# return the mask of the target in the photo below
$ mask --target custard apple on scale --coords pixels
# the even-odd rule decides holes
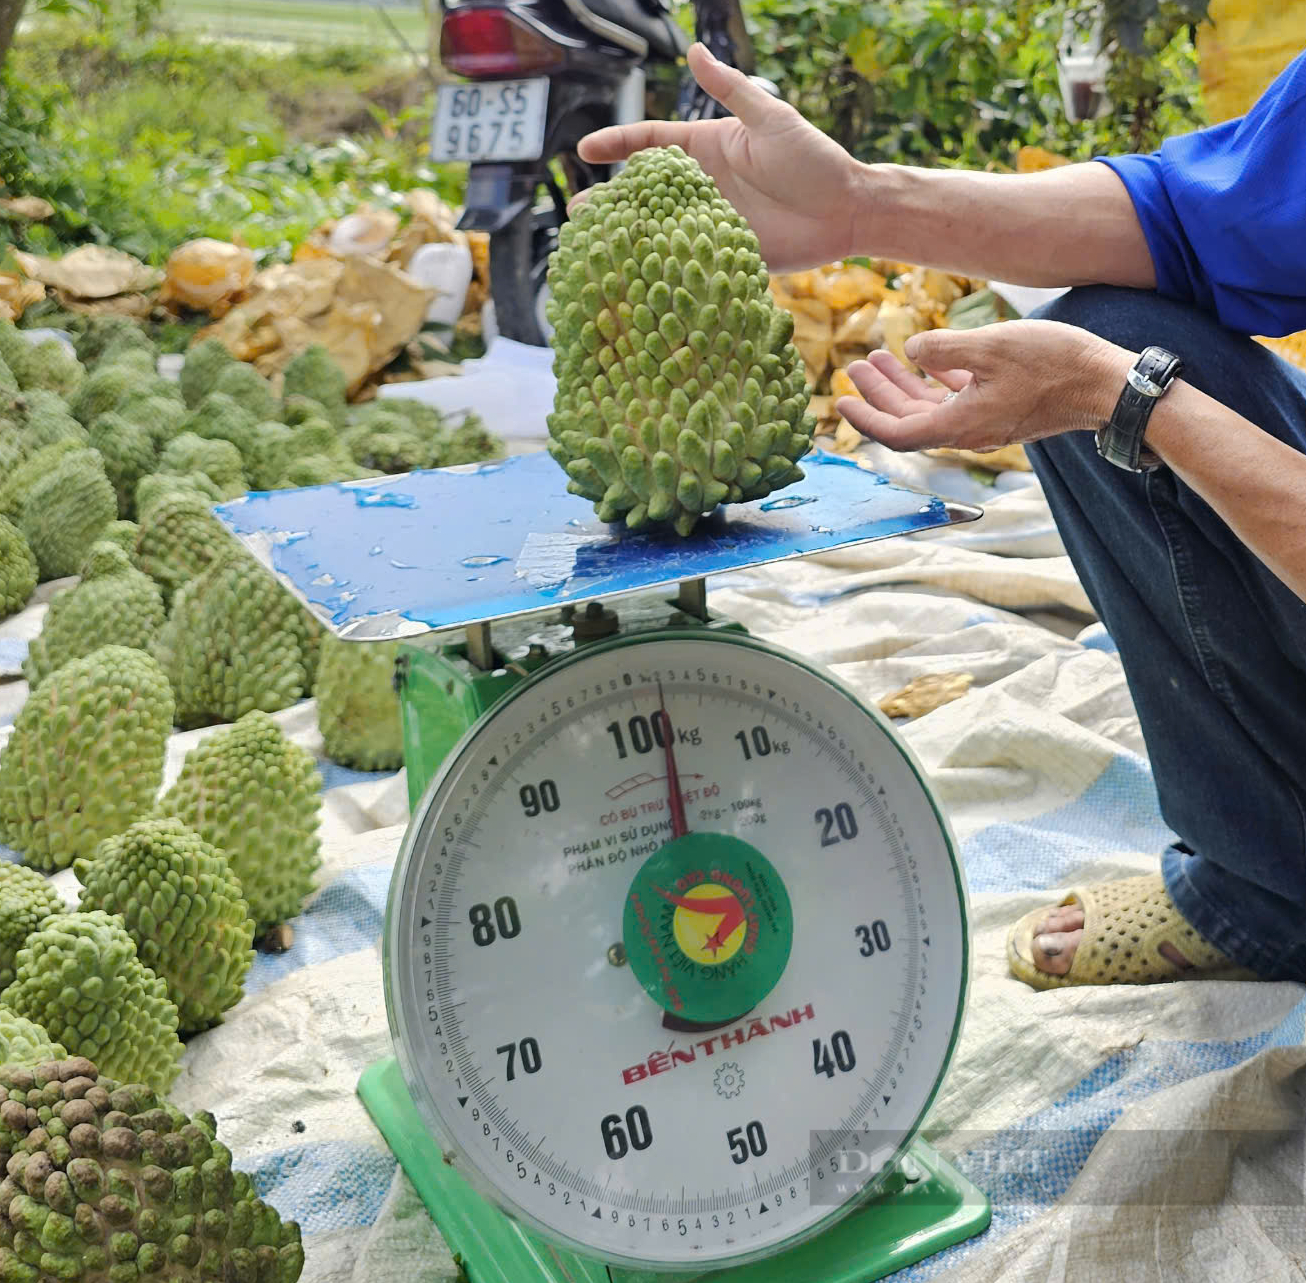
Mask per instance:
[[[793,318],[773,301],[756,236],[699,165],[677,146],[638,151],[616,178],[597,185],[562,229],[548,275],[557,385],[548,450],[569,476],[568,490],[593,500],[599,518],[637,530],[667,524],[686,537],[699,519],[722,503],[755,500],[804,477],[796,462],[809,449],[814,423],[806,413],[810,395],[800,354],[792,342]]]

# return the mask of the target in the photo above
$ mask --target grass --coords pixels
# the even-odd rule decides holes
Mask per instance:
[[[13,93],[8,99],[9,135],[0,129],[0,176],[12,190],[48,199],[57,216],[44,225],[0,225],[0,236],[36,253],[55,253],[83,240],[113,245],[154,264],[162,264],[176,244],[198,236],[245,240],[262,263],[287,259],[312,229],[367,202],[403,210],[402,194],[412,187],[428,187],[455,203],[461,197],[463,171],[432,165],[426,153],[433,87],[400,50],[356,43],[294,45],[263,42],[218,45],[193,33],[136,38],[89,34],[72,24],[50,25],[38,35],[25,36],[10,55]],[[13,119],[20,99],[27,104],[27,118]],[[320,2],[302,6],[312,12],[329,6]],[[281,13],[298,5],[282,0]]]
[[[396,28],[412,48],[421,52],[426,46],[425,18],[419,5],[386,4],[384,18],[374,3],[351,3],[346,0],[328,0],[324,3],[313,0],[168,0],[164,10],[166,22],[180,31],[213,38],[276,44],[369,44],[391,48],[402,47],[394,32]]]

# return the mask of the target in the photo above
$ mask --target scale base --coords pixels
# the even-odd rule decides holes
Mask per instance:
[[[870,1283],[984,1231],[992,1212],[988,1198],[919,1137],[913,1142],[894,1180],[898,1192],[881,1194],[812,1240],[770,1259],[693,1276],[624,1270],[584,1258],[531,1234],[474,1191],[444,1159],[411,1100],[395,1058],[386,1058],[370,1066],[359,1079],[358,1093],[472,1283],[690,1283],[779,1283]]]

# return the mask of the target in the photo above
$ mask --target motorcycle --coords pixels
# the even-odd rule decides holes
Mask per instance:
[[[586,164],[575,152],[580,139],[597,128],[651,118],[708,119],[729,114],[697,85],[682,65],[690,40],[672,15],[671,0],[442,0],[441,65],[464,82],[439,86],[432,128],[431,159],[469,163],[466,197],[458,228],[489,233],[491,291],[499,334],[531,345],[547,345],[552,332],[546,316],[548,262],[573,195],[613,175],[620,166]],[[722,61],[739,68],[777,95],[772,83],[754,75],[755,56],[737,0],[694,0],[696,36]]]

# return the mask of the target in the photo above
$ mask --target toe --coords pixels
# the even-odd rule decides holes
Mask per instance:
[[[1036,929],[1036,934],[1069,932],[1082,928],[1084,924],[1084,915],[1082,906],[1075,904],[1057,906],[1049,909]]]
[[[1040,970],[1053,975],[1063,975],[1068,972],[1073,961],[1075,951],[1083,935],[1081,914],[1081,926],[1074,930],[1045,932],[1035,935],[1032,943],[1034,964]]]

